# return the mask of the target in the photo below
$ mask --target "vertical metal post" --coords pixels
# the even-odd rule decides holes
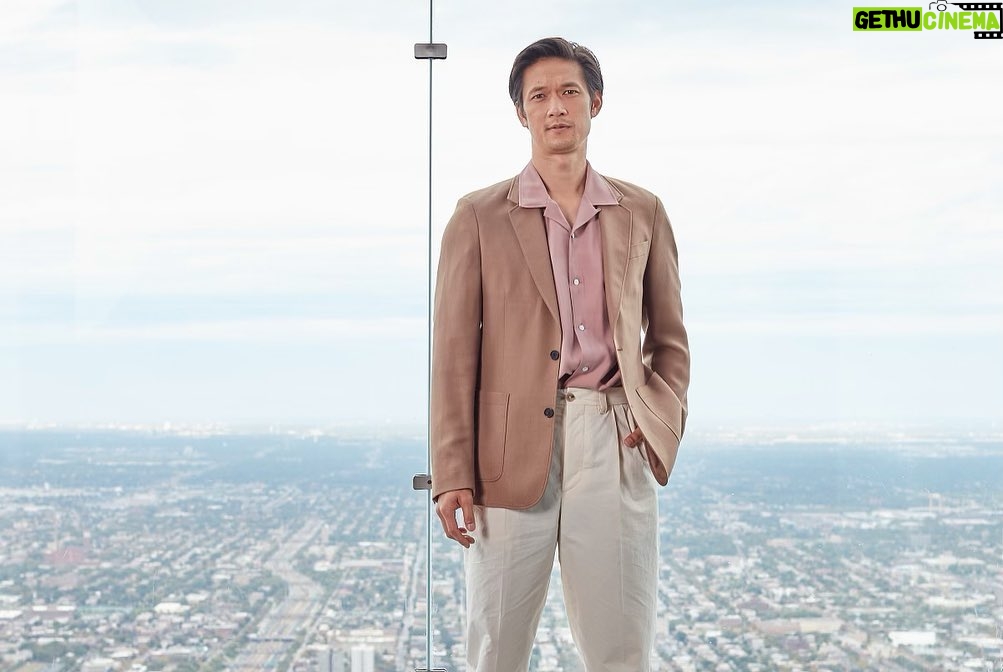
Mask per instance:
[[[431,440],[431,372],[432,350],[432,317],[433,313],[432,274],[433,243],[432,190],[433,89],[433,59],[428,59],[428,236],[427,257],[428,271],[427,294],[427,410],[426,433],[427,459],[426,472],[431,474],[430,456]],[[433,636],[432,617],[433,613],[432,576],[432,533],[433,517],[431,489],[426,495],[426,648],[425,670],[433,670],[432,642]],[[429,23],[428,44],[433,43],[433,0],[429,0]]]
[[[433,42],[433,0],[429,0],[429,14],[428,43],[415,43],[415,58],[428,60],[428,231],[427,257],[428,271],[427,296],[427,389],[426,444],[429,450],[427,454],[427,473],[415,475],[412,483],[415,490],[423,489],[428,491],[426,495],[426,625],[426,639],[425,668],[419,668],[416,672],[446,672],[446,670],[433,668],[432,612],[433,610],[431,581],[433,512],[431,496],[430,460],[431,390],[433,284],[432,183],[433,93],[433,61],[445,59],[447,49],[445,44]]]

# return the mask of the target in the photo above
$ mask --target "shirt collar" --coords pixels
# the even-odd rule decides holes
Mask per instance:
[[[531,160],[519,175],[519,206],[526,208],[546,207],[551,200],[544,183]],[[586,177],[583,198],[593,206],[604,205],[616,205],[618,201],[609,183],[587,162],[586,167]]]

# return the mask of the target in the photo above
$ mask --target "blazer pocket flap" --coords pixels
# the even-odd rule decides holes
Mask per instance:
[[[646,255],[650,244],[650,240],[646,240],[632,244],[629,249],[628,258],[633,258]]]

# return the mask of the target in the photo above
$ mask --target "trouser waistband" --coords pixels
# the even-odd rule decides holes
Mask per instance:
[[[586,388],[569,387],[558,390],[557,399],[558,404],[566,405],[571,404],[576,406],[585,405],[598,407],[603,413],[612,405],[619,405],[628,403],[626,393],[622,386],[616,386],[602,390],[597,390]]]

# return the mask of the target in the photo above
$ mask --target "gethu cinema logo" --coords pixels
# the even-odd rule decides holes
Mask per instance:
[[[1003,10],[1003,3],[949,3],[942,0],[936,0],[929,5],[929,9],[939,11],[925,11],[920,7],[854,7],[854,31],[908,31],[931,30],[976,30],[976,38],[1001,38],[1000,21],[995,12]],[[949,4],[961,7],[962,11],[946,11]]]

